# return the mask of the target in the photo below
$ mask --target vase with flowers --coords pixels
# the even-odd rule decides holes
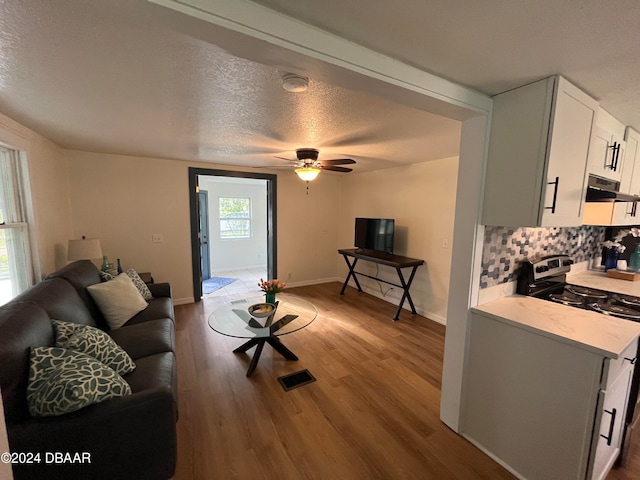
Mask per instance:
[[[271,280],[266,280],[266,281],[261,278],[258,285],[263,292],[265,292],[265,299],[266,303],[275,303],[276,299],[276,294],[282,292],[286,286],[286,282],[282,282],[277,279]]]

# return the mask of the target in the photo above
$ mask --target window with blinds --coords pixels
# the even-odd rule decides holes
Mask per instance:
[[[17,151],[0,146],[0,305],[5,303],[33,284],[33,273],[25,199],[25,187],[26,181],[21,160]]]

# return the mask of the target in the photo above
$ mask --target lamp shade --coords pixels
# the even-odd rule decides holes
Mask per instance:
[[[69,240],[67,259],[71,261],[89,259],[95,259],[102,258],[103,255],[99,239],[82,237],[82,239]]]
[[[311,167],[304,167],[295,169],[295,173],[299,176],[300,179],[308,182],[313,180],[317,177],[321,170],[319,168]]]

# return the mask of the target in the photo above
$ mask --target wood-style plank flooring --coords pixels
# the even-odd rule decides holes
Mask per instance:
[[[245,374],[254,349],[245,354],[231,353],[243,340],[220,335],[209,328],[207,319],[217,299],[176,307],[176,334],[179,381],[178,463],[175,480],[207,479],[484,479],[497,480],[515,477],[442,423],[439,418],[440,390],[445,328],[441,325],[403,310],[397,323],[390,320],[397,307],[349,287],[345,296],[339,296],[340,284],[332,283],[287,290],[310,300],[318,309],[318,318],[309,327],[280,338],[300,359],[296,362],[287,361],[266,345],[256,371],[249,379]],[[305,368],[317,378],[315,382],[285,393],[276,378]],[[611,480],[628,480],[628,476],[610,476]]]

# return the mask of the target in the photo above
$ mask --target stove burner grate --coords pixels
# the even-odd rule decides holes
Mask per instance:
[[[640,319],[640,312],[623,306],[611,304],[604,304],[594,303],[589,305],[592,309],[601,313],[614,316],[621,318],[639,321]]]
[[[621,294],[615,294],[613,297],[615,300],[625,305],[637,308],[640,308],[640,298]]]
[[[568,293],[553,293],[548,296],[549,300],[566,305],[575,306],[580,306],[582,303],[582,298]]]
[[[568,285],[564,288],[570,292],[574,294],[582,297],[586,297],[598,299],[607,299],[607,293],[602,291],[573,285]]]

